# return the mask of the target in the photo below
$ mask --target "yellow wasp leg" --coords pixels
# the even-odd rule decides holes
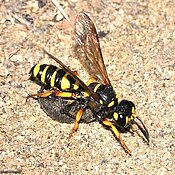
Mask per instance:
[[[66,97],[64,98],[68,97],[66,98],[75,97],[77,96],[75,94],[70,92],[66,92],[54,91],[53,94],[58,97]]]
[[[75,97],[76,97],[74,93],[66,92],[61,92],[57,90],[50,90],[45,92],[34,94],[29,95],[27,98],[34,97],[47,97],[51,95],[52,94],[53,94],[58,97],[66,97],[64,98],[68,97],[66,98]]]
[[[111,127],[112,130],[115,135],[118,139],[123,148],[125,149],[127,153],[131,155],[131,151],[129,149],[126,145],[124,141],[122,139],[119,132],[116,127],[112,124],[113,123],[106,119],[102,121],[105,126],[107,126]]]
[[[73,127],[71,132],[70,133],[68,138],[70,139],[71,138],[73,133],[77,131],[78,127],[78,124],[84,112],[84,109],[80,109],[77,114],[75,120],[74,127]]]
[[[28,99],[30,97],[47,97],[54,93],[55,90],[50,90],[45,92],[34,94],[32,94],[28,95]]]

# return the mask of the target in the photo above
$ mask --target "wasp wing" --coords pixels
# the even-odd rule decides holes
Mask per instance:
[[[99,99],[98,95],[91,89],[80,79],[64,64],[57,58],[50,53],[48,52],[44,49],[43,50],[44,52],[59,64],[65,72],[67,72],[72,78],[78,82],[80,86],[82,86],[87,93],[91,96],[92,96],[94,100],[98,101]]]
[[[77,18],[75,24],[74,23],[76,37],[78,44],[82,50],[84,54],[86,59],[85,61],[89,60],[91,68],[91,70],[93,66],[93,71],[97,78],[99,79],[98,76],[99,76],[101,81],[105,84],[107,85],[108,83],[110,86],[110,81],[108,77],[107,73],[103,59],[99,41],[98,35],[95,28],[94,24],[90,18],[86,13],[82,12],[77,16]]]

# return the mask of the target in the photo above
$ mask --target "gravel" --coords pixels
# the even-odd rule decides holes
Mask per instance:
[[[77,70],[85,82],[89,77],[86,71],[82,68],[82,64],[77,59],[74,50],[74,38],[73,29],[66,20],[61,17],[61,13],[57,13],[57,9],[51,1],[21,1],[13,0],[11,1],[2,1],[0,8],[0,130],[0,174],[60,174],[69,175],[73,174],[80,175],[110,174],[155,175],[170,175],[175,174],[175,52],[175,2],[170,0],[158,1],[121,1],[117,0],[109,1],[77,1],[73,0],[67,1],[61,1],[62,7],[69,16],[72,21],[80,11],[84,10],[91,16],[97,28],[102,33],[106,34],[100,38],[101,46],[106,66],[112,84],[117,93],[119,93],[119,99],[125,99],[132,100],[136,105],[137,112],[149,131],[150,135],[150,142],[149,147],[136,132],[133,136],[129,133],[121,133],[122,137],[132,152],[132,156],[128,156],[110,131],[105,129],[100,123],[94,122],[89,124],[83,123],[79,124],[79,129],[69,141],[68,136],[74,123],[62,123],[49,117],[42,109],[37,101],[33,99],[26,100],[27,95],[31,93],[36,93],[40,87],[29,80],[29,70],[34,64],[39,63],[56,64],[52,59],[47,57],[39,47],[42,46],[59,58],[64,64],[69,65],[72,70]]]

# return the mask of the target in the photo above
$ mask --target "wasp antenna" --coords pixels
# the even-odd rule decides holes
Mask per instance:
[[[146,139],[146,140],[149,144],[149,134],[147,129],[142,121],[139,117],[136,117],[142,125],[143,127],[140,126],[139,123],[137,123],[134,119],[134,124],[136,124]]]

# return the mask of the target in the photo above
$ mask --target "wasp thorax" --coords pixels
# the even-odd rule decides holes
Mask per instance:
[[[98,89],[97,93],[99,93],[100,99],[100,103],[105,106],[109,107],[109,108],[114,106],[118,103],[118,99],[116,98],[116,94],[112,87],[112,86],[101,85]]]

